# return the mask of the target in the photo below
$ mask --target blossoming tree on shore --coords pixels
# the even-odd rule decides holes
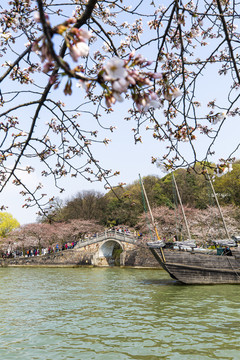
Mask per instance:
[[[39,253],[42,254],[42,248],[54,247],[56,250],[56,243],[61,249],[63,244],[68,243],[76,242],[80,240],[84,240],[87,236],[87,235],[92,236],[94,235],[93,231],[97,233],[101,233],[104,231],[104,227],[100,225],[95,221],[87,220],[76,220],[78,219],[66,222],[49,224],[50,223],[33,223],[24,225],[10,232],[8,237],[3,240],[0,249],[7,251],[9,248],[11,251],[20,250],[24,253],[26,249],[32,249],[34,248],[39,249]]]
[[[0,193],[10,181],[19,187],[26,207],[37,204],[42,212],[49,199],[39,183],[33,188],[28,187],[22,174],[35,172],[38,166],[42,177],[51,177],[60,191],[64,190],[59,184],[59,180],[66,175],[74,177],[81,176],[91,181],[104,181],[106,188],[111,187],[110,178],[119,173],[103,167],[103,162],[95,156],[94,143],[108,144],[115,128],[114,119],[111,126],[104,120],[107,116],[113,120],[112,113],[119,103],[124,102],[129,109],[124,120],[132,121],[135,143],[141,142],[145,130],[152,132],[153,138],[165,150],[160,159],[153,155],[152,162],[159,161],[166,169],[174,169],[180,166],[193,166],[198,161],[207,161],[214,152],[214,145],[223,125],[231,117],[239,115],[239,86],[240,82],[238,46],[240,36],[236,23],[240,7],[235,1],[217,0],[198,2],[174,0],[161,5],[157,1],[147,0],[130,1],[66,0],[63,4],[48,0],[4,0],[0,6],[0,54],[1,58],[0,87],[0,141],[1,145],[0,162]],[[217,100],[214,93],[201,105],[199,89],[203,87],[202,78],[206,76],[205,85],[207,89],[210,74],[217,79],[223,79],[222,98]],[[205,153],[199,158],[195,145],[198,137],[206,136],[209,140]],[[238,146],[226,158],[220,160],[219,169],[227,161],[232,161]],[[181,143],[187,143],[189,158],[184,158]],[[96,128],[90,123],[89,119],[96,120]]]

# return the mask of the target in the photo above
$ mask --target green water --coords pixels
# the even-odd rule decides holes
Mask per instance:
[[[165,272],[156,270],[123,269],[117,268],[0,268],[0,360],[7,360],[86,360],[90,359],[109,360],[123,360],[132,359],[147,360],[168,359],[175,360],[240,359],[240,285],[188,286],[180,285],[170,279]]]

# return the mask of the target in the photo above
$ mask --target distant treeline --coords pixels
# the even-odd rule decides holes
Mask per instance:
[[[118,187],[114,188],[114,192],[110,191],[106,194],[94,191],[85,191],[77,193],[74,197],[62,203],[56,199],[55,205],[47,221],[56,221],[60,222],[73,219],[94,220],[105,226],[111,226],[123,224],[134,227],[137,223],[144,210],[144,203],[140,183],[137,179],[134,183],[123,187]],[[197,173],[198,171],[179,169],[174,172],[175,178],[180,192],[183,205],[197,209],[205,209],[209,206],[214,206],[215,202],[213,194],[209,183],[205,175]],[[152,208],[163,206],[172,209],[178,200],[175,189],[172,182],[172,175],[168,174],[162,178],[155,176],[147,176],[143,178],[146,191]],[[233,163],[233,170],[223,176],[214,178],[214,187],[221,205],[234,205],[240,208],[240,162]]]

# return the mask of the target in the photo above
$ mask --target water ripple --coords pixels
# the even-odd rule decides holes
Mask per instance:
[[[240,287],[231,285],[211,286],[184,286],[169,278],[165,272],[150,270],[107,268],[103,269],[87,268],[62,269],[58,268],[1,268],[0,301],[1,306],[0,317],[1,324],[0,333],[0,352],[2,360],[78,360],[82,359],[113,360],[159,360],[178,360],[239,359],[240,313],[239,301]]]

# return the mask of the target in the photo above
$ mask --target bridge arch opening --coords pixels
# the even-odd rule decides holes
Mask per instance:
[[[120,265],[120,255],[123,251],[123,248],[121,243],[117,241],[111,240],[107,240],[109,241],[104,242],[99,249],[99,258],[105,258],[107,261],[109,265],[113,265],[118,266]]]

